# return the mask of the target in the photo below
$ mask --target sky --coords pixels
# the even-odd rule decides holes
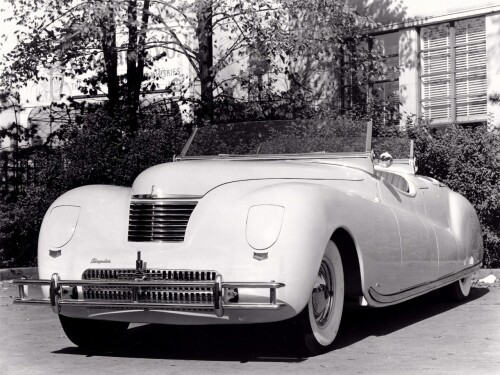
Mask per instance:
[[[0,58],[3,58],[4,54],[14,47],[16,40],[13,32],[15,29],[15,24],[12,22],[7,22],[4,20],[12,15],[10,7],[6,0],[0,0]],[[6,39],[3,38],[5,34]]]

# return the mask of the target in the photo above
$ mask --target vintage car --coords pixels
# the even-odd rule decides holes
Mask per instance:
[[[466,199],[434,179],[417,175],[414,157],[410,149],[406,159],[398,159],[385,152],[376,159],[372,150],[370,125],[354,137],[355,129],[330,129],[328,123],[292,122],[284,121],[207,126],[195,129],[182,153],[174,161],[149,168],[137,177],[131,188],[98,185],[81,187],[63,194],[49,208],[41,226],[38,248],[39,280],[17,280],[20,294],[17,303],[50,303],[69,339],[81,347],[100,346],[124,335],[130,322],[187,325],[249,324],[289,320],[298,331],[299,343],[306,353],[314,355],[328,349],[336,338],[345,302],[377,308],[402,302],[441,287],[453,298],[460,300],[469,295],[472,274],[480,267],[483,256],[481,228],[475,210]],[[41,284],[46,299],[30,299],[28,285]]]

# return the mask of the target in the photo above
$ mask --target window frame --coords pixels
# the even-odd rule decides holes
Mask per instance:
[[[441,119],[434,120],[431,115],[428,118],[432,127],[445,127],[451,124],[463,124],[486,123],[488,115],[486,109],[482,117],[463,119],[457,119],[457,99],[467,99],[484,97],[487,104],[487,79],[484,94],[465,94],[457,95],[457,73],[471,72],[487,70],[487,49],[484,67],[474,67],[466,69],[457,69],[457,48],[475,46],[483,44],[485,49],[487,48],[487,41],[485,36],[484,40],[457,44],[456,23],[459,22],[482,18],[484,20],[484,16],[479,16],[450,21],[432,25],[421,26],[416,28],[418,39],[417,47],[418,75],[417,96],[418,100],[417,109],[417,118],[424,118],[425,115],[423,109],[424,103],[437,100],[434,98],[424,98],[422,89],[423,83],[423,78],[442,75],[449,75],[449,95],[440,97],[438,99],[445,100],[449,100],[450,110],[450,114],[449,119]],[[448,48],[438,47],[422,49],[422,29],[426,27],[438,26],[439,25],[449,25],[449,43]],[[438,72],[423,74],[422,57],[423,53],[434,51],[448,51],[449,59],[449,69],[445,72]]]

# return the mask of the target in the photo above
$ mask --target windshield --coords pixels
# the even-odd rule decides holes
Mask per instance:
[[[383,137],[377,136],[379,137],[373,137],[371,141],[371,147],[377,159],[381,154],[385,152],[389,152],[394,159],[407,159],[412,157],[410,147],[410,139],[405,137],[387,136]]]
[[[198,129],[187,151],[185,156],[216,156],[278,154],[333,153],[344,152],[364,152],[366,145],[366,122],[357,122],[350,120],[321,121],[305,120],[281,120],[277,121],[271,121],[249,122],[206,126]]]

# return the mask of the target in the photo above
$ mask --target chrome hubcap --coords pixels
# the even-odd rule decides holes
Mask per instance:
[[[320,327],[324,326],[327,324],[333,310],[334,300],[334,281],[332,274],[331,267],[323,260],[318,273],[312,295],[312,303],[313,313],[316,324]]]

